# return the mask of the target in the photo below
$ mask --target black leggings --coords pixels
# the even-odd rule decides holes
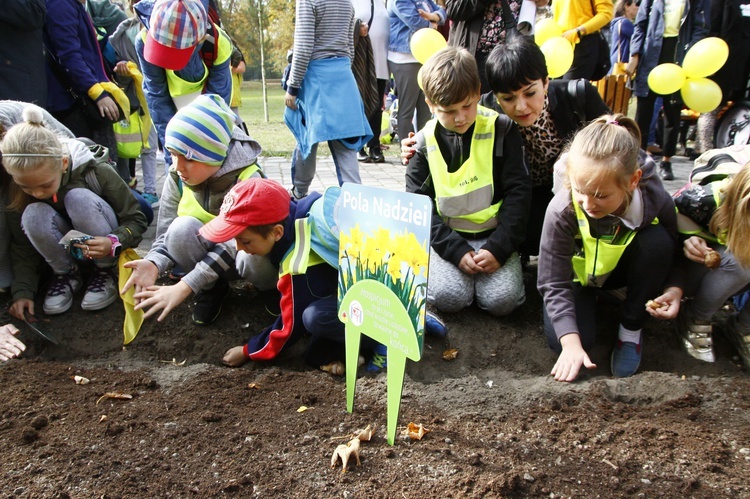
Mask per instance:
[[[665,157],[674,157],[679,136],[681,113],[683,102],[679,91],[672,94],[663,96],[664,122],[664,128],[661,146]],[[656,99],[661,96],[649,90],[647,96],[637,98],[636,121],[641,131],[641,149],[646,150],[648,145],[648,137],[654,113],[654,106]],[[663,38],[662,49],[660,55],[659,64],[675,62],[675,54],[677,37]]]
[[[610,290],[626,287],[627,291],[621,312],[621,325],[630,330],[641,330],[649,315],[645,308],[646,302],[662,294],[663,286],[672,267],[676,243],[662,225],[656,224],[639,230],[623,254],[615,270],[600,289]],[[593,346],[596,338],[596,296],[599,288],[587,287],[574,282],[573,290],[578,328],[583,347],[587,350]],[[550,348],[558,354],[561,350],[561,346],[545,309],[543,311],[544,329]]]

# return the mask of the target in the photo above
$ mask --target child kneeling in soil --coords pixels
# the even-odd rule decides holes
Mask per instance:
[[[224,354],[223,361],[227,366],[238,367],[248,361],[271,360],[308,332],[313,336],[305,360],[315,368],[344,358],[344,324],[339,321],[337,312],[338,264],[338,234],[333,227],[333,210],[340,191],[337,187],[328,189],[323,196],[314,192],[299,200],[290,199],[289,193],[281,184],[269,179],[250,179],[239,183],[227,194],[219,216],[201,228],[200,233],[206,240],[220,243],[234,239],[239,252],[268,258],[278,269],[279,275],[277,287],[281,294],[280,303],[281,312],[273,324],[249,339],[246,344],[232,348]],[[330,236],[328,240],[322,240],[323,234]]]
[[[670,288],[654,300],[662,307],[648,310],[653,316],[665,319],[676,318],[677,331],[688,354],[697,359],[709,362],[714,362],[712,318],[731,297],[750,288],[750,169],[750,162],[742,166],[732,158],[732,153],[745,159],[750,151],[750,146],[745,146],[744,150],[712,150],[698,158],[691,179],[691,185],[681,190],[675,195],[680,233],[686,236],[683,246],[683,256],[677,264],[686,271],[686,286]],[[750,306],[744,305],[738,314],[730,316],[724,327],[724,334],[737,350],[743,363],[750,368]],[[691,299],[681,304],[683,293]],[[703,180],[698,180],[697,175],[702,176]]]
[[[220,313],[223,302],[229,292],[228,281],[238,277],[237,273],[261,289],[273,288],[276,273],[273,268],[261,259],[235,260],[236,250],[233,244],[217,244],[198,236],[199,229],[218,214],[225,195],[239,180],[264,176],[256,160],[262,151],[260,145],[235,124],[237,117],[220,96],[208,93],[198,97],[190,104],[177,112],[167,125],[165,146],[171,153],[173,161],[161,195],[156,237],[146,257],[124,265],[134,271],[120,292],[125,293],[131,286],[135,286],[136,309],[147,309],[144,317],[148,318],[161,310],[158,320],[162,320],[177,306],[193,293],[197,294],[192,319],[195,324],[204,325],[214,322]],[[183,273],[179,282],[171,286],[155,286],[158,275],[174,269]]]
[[[634,121],[621,114],[600,117],[577,133],[562,164],[566,167],[564,188],[558,191],[548,207],[543,227],[538,268],[538,288],[544,299],[544,331],[551,349],[560,354],[551,372],[557,381],[574,381],[582,366],[590,369],[597,368],[586,352],[593,346],[596,335],[596,290],[628,287],[622,307],[618,337],[611,356],[612,375],[627,378],[638,370],[642,352],[642,327],[649,316],[645,304],[660,293],[673,278],[670,274],[677,246],[677,229],[674,202],[656,175],[654,162],[640,159],[640,133]]]
[[[136,247],[149,224],[137,199],[126,184],[109,164],[106,153],[98,160],[87,145],[75,139],[61,139],[44,125],[44,116],[40,108],[29,104],[23,111],[24,123],[15,124],[7,133],[2,141],[3,165],[17,188],[8,208],[22,211],[21,220],[23,229],[31,243],[51,267],[55,275],[44,299],[43,310],[48,315],[65,313],[72,306],[74,293],[82,287],[83,281],[76,258],[59,241],[70,231],[74,229],[93,237],[73,246],[81,250],[82,259],[93,261],[97,270],[87,287],[81,306],[85,310],[92,311],[106,308],[117,299],[116,268],[118,255],[122,249]]]
[[[435,54],[422,68],[422,82],[427,103],[435,117],[416,135],[415,154],[409,163],[406,175],[406,191],[426,195],[434,200],[431,233],[430,263],[427,303],[441,311],[455,313],[468,306],[476,299],[478,306],[496,316],[508,315],[525,301],[521,262],[517,250],[524,238],[531,200],[532,182],[523,158],[522,140],[519,132],[508,117],[478,105],[480,84],[475,60],[466,50],[448,47]],[[428,332],[433,328],[428,316]]]

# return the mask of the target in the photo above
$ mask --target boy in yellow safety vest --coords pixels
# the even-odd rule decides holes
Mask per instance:
[[[223,300],[229,293],[228,281],[242,276],[261,289],[272,289],[275,283],[276,271],[261,259],[242,258],[236,261],[236,249],[233,244],[214,244],[197,235],[200,228],[218,215],[224,196],[237,182],[253,177],[262,177],[263,173],[256,160],[262,151],[260,145],[236,126],[236,116],[218,95],[200,95],[191,104],[177,112],[167,127],[165,146],[175,158],[162,191],[156,237],[149,252],[144,259],[125,264],[134,271],[122,292],[135,285],[136,309],[147,309],[145,317],[149,317],[161,310],[158,320],[163,320],[169,312],[193,293],[197,293],[193,321],[200,325],[210,324],[219,316]],[[184,274],[175,286],[153,286],[159,275],[176,268]]]
[[[430,196],[434,201],[432,220],[429,280],[427,296],[428,305],[444,312],[456,313],[476,300],[479,307],[496,316],[508,315],[525,301],[521,262],[517,250],[523,240],[530,207],[532,186],[530,175],[526,167],[520,133],[508,117],[478,105],[480,85],[475,59],[465,50],[449,47],[434,54],[423,67],[422,84],[428,105],[435,117],[416,135],[415,153],[406,171],[406,191]],[[427,332],[442,335],[445,327],[435,319],[435,311],[428,310]]]
[[[152,119],[157,130],[160,143],[164,143],[167,124],[179,109],[190,103],[198,95],[210,93],[220,95],[229,106],[231,100],[232,84],[230,61],[232,50],[231,38],[216,24],[212,21],[202,0],[141,0],[133,8],[146,29],[136,38],[135,45],[144,79],[143,85]],[[171,157],[165,148],[165,162],[171,165]]]

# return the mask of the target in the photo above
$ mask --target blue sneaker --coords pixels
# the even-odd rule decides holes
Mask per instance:
[[[447,328],[443,320],[435,309],[429,306],[426,308],[425,319],[425,323],[424,325],[426,334],[440,338],[445,338],[447,334]]]
[[[144,193],[141,195],[143,199],[153,207],[155,207],[159,202],[159,200],[156,194],[146,193]]]
[[[642,352],[642,341],[637,344],[630,342],[625,342],[618,340],[612,352],[611,361],[611,369],[613,376],[621,378],[633,376],[638,369],[641,360]]]
[[[379,344],[375,347],[374,352],[372,357],[365,367],[365,371],[369,373],[377,373],[387,368],[387,347],[381,344]]]

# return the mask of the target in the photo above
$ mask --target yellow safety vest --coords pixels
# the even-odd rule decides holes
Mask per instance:
[[[498,226],[497,215],[502,202],[492,203],[494,193],[493,176],[493,157],[495,141],[495,123],[498,115],[495,111],[479,106],[472,138],[469,157],[456,172],[450,173],[446,163],[440,152],[435,134],[436,120],[430,120],[424,128],[429,168],[435,190],[437,211],[449,227],[462,232],[477,233],[493,229]]]
[[[243,81],[243,75],[240,73],[232,73],[232,90],[230,102],[230,107],[240,107],[242,104],[241,90],[241,86]]]
[[[283,258],[280,268],[280,276],[287,274],[298,275],[306,273],[308,268],[326,262],[312,248],[311,237],[312,233],[310,216],[304,218],[296,219],[294,223],[295,227],[295,241],[293,246]]]
[[[216,216],[205,210],[198,201],[190,188],[183,188],[182,195],[177,210],[177,216],[191,216],[198,219],[205,224],[214,219]],[[260,169],[256,163],[245,168],[238,177],[238,181],[246,180]]]
[[[582,240],[582,251],[572,257],[572,262],[576,280],[584,286],[601,287],[615,269],[625,250],[635,237],[636,232],[620,225],[624,230],[620,231],[619,227],[610,241],[599,238],[594,238],[591,234],[588,220],[577,202],[573,198],[573,206],[575,211]],[[655,218],[652,224],[657,224],[659,219]]]

